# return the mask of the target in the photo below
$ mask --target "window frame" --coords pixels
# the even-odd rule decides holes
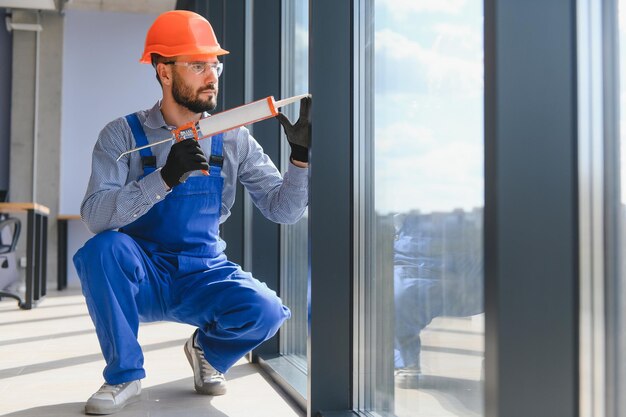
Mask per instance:
[[[485,0],[485,286],[485,317],[486,321],[485,368],[486,416],[523,415],[579,415],[579,358],[579,257],[578,162],[576,62],[576,13],[574,1],[535,2],[518,2],[510,0]]]

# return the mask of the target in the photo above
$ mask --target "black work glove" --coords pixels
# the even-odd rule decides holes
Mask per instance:
[[[174,144],[171,148],[165,164],[161,170],[161,176],[170,189],[177,185],[184,182],[192,171],[209,169],[209,165],[200,145],[196,140],[190,139],[186,139]]]
[[[312,101],[311,97],[306,97],[301,99],[300,110],[300,116],[296,123],[292,125],[284,114],[278,113],[276,117],[283,127],[291,149],[291,160],[308,163],[308,150],[310,146],[311,140],[310,106]]]

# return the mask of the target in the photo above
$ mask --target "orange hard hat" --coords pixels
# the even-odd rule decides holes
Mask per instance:
[[[151,63],[151,54],[155,53],[166,57],[181,56],[207,55],[216,56],[230,53],[221,48],[210,23],[202,16],[194,12],[182,10],[174,10],[163,13],[157,17],[147,33],[143,55],[139,62],[144,63]]]

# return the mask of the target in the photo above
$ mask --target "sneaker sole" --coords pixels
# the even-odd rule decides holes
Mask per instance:
[[[91,415],[105,415],[117,413],[121,410],[126,406],[138,402],[141,398],[141,394],[134,396],[130,398],[124,403],[116,407],[104,409],[96,406],[91,406],[85,405],[85,413]]]
[[[226,394],[226,386],[222,384],[204,387],[200,386],[195,383],[195,374],[194,377],[194,386],[195,390],[198,394],[215,396],[222,395]],[[184,351],[193,372],[194,368],[193,361],[191,354],[188,349],[186,342],[184,346]]]

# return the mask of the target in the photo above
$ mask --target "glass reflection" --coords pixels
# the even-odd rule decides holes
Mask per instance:
[[[614,199],[610,194],[608,204],[615,205],[619,218],[617,222],[619,229],[617,248],[614,252],[619,258],[618,271],[618,278],[615,283],[610,283],[614,290],[614,294],[607,294],[610,318],[608,316],[609,331],[613,331],[620,337],[607,337],[608,352],[615,352],[610,356],[612,369],[608,370],[609,376],[613,376],[615,388],[610,390],[609,401],[609,409],[614,407],[614,415],[621,416],[626,415],[626,396],[622,395],[623,389],[626,385],[626,364],[624,360],[626,349],[626,333],[622,332],[626,322],[626,293],[626,256],[619,257],[624,251],[624,245],[626,241],[626,170],[625,166],[626,158],[626,11],[626,0],[619,0],[617,4],[618,14],[618,48],[619,58],[618,62],[619,74],[619,131],[620,137],[618,146],[620,150],[619,172],[620,196]]]
[[[291,309],[292,317],[281,327],[281,353],[305,373],[307,367],[306,352],[308,307],[307,296],[308,266],[308,210],[299,222],[293,225],[281,226],[281,299]],[[284,0],[283,5],[284,20],[283,50],[286,56],[283,63],[282,76],[282,98],[308,93],[308,0]],[[297,120],[299,113],[299,104],[281,109],[293,121]],[[289,147],[283,138],[283,173],[287,168],[289,152]]]
[[[369,186],[373,196],[367,235],[374,246],[367,270],[365,305],[366,310],[364,364],[365,387],[359,402],[362,409],[393,413],[397,416],[483,416],[484,345],[483,282],[483,80],[483,9],[480,0],[434,1],[374,0],[373,124],[371,156],[374,171]]]
[[[395,229],[394,260],[395,338],[394,362],[396,370],[396,382],[403,387],[418,387],[423,382],[420,359],[422,346],[420,333],[437,317],[466,317],[483,313],[482,224],[482,210],[477,209],[470,212],[459,210],[448,213],[434,213],[430,214],[408,213],[394,216]]]

